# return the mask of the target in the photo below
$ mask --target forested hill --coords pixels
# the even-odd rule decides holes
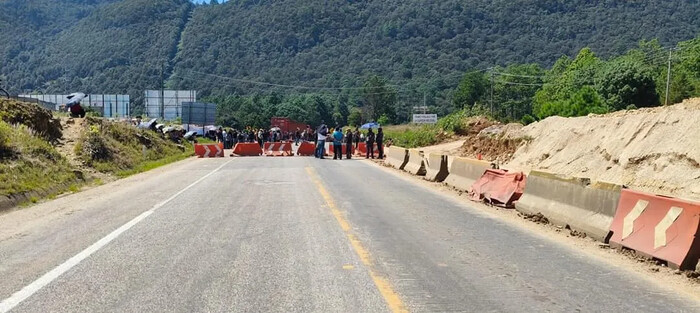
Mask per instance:
[[[261,87],[211,75],[281,84],[315,86],[356,86],[371,73],[382,75],[394,84],[408,84],[419,90],[436,91],[454,88],[466,70],[513,63],[538,63],[549,68],[562,54],[574,55],[586,45],[602,57],[622,54],[641,40],[657,38],[665,47],[695,37],[698,32],[697,16],[700,6],[696,0],[674,1],[570,1],[386,0],[352,1],[328,0],[230,1],[223,4],[196,6],[184,0],[7,0],[0,3],[0,75],[12,92],[67,92],[81,90],[89,93],[128,92],[138,102],[143,89],[159,87],[161,64],[169,87],[196,89],[202,94],[247,93]]]

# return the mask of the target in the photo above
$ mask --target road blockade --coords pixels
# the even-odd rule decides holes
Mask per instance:
[[[610,228],[619,202],[622,186],[604,182],[593,182],[586,178],[576,178],[539,171],[531,171],[527,177],[527,185],[522,196],[515,204],[515,209],[522,213],[530,215],[540,213],[555,225],[568,226],[573,230],[582,232],[596,240],[606,243],[609,238]]]
[[[449,174],[444,182],[457,189],[465,191],[469,191],[474,182],[480,178],[486,170],[492,168],[489,162],[474,159],[459,157],[450,157],[448,160],[448,170]]]
[[[224,157],[224,148],[223,143],[210,143],[208,144],[195,144],[194,149],[196,155],[201,158],[218,157]]]
[[[335,146],[331,143],[328,150],[329,153],[328,154],[329,156],[333,156],[335,148]],[[346,144],[342,144],[341,147],[343,157],[345,157],[347,154],[347,146]],[[355,150],[353,146],[351,153],[351,155],[354,151]]]
[[[259,144],[255,143],[237,143],[234,148],[232,153],[231,156],[259,156],[263,154],[262,148],[261,148]]]
[[[621,192],[619,204],[611,226],[612,236],[609,243],[614,247],[625,247],[634,250],[641,255],[666,261],[670,267],[691,270],[696,269],[700,255],[700,203],[674,198],[655,195],[626,189]]]
[[[487,169],[484,173],[472,186],[469,192],[471,199],[475,201],[485,201],[491,204],[506,207],[512,207],[514,201],[517,201],[523,193],[525,186],[527,177],[521,172],[508,172],[504,170],[491,169]]]
[[[403,170],[405,166],[408,161],[408,150],[397,146],[391,146],[386,149],[386,163],[395,168],[401,170]]]
[[[426,169],[423,155],[422,151],[415,149],[408,149],[408,160],[405,166],[404,165],[404,170],[412,174],[420,176],[426,176]]]
[[[443,182],[447,177],[449,173],[448,170],[448,156],[439,154],[429,153],[427,157],[424,157],[426,172],[424,179],[431,181],[438,182]]]
[[[302,156],[314,156],[315,154],[316,145],[311,142],[303,141],[305,142],[301,142],[297,150],[297,155]]]
[[[367,156],[367,151],[366,142],[360,142],[358,145],[358,147],[355,152],[356,155],[359,156]],[[377,157],[379,153],[378,152],[377,145],[375,142],[373,145],[374,150],[373,153],[375,157]]]
[[[264,144],[263,151],[266,156],[293,156],[292,146],[292,142],[277,142],[269,143],[269,142]]]

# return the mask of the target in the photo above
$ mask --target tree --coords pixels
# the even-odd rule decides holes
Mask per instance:
[[[371,75],[365,82],[361,94],[362,103],[364,111],[363,115],[375,121],[382,115],[386,115],[388,119],[392,120],[396,117],[395,108],[397,93],[392,87],[387,86],[387,81],[386,79],[376,75]]]
[[[601,72],[596,78],[596,88],[598,92],[603,98],[606,104],[614,110],[620,110],[632,105],[636,107],[647,107],[660,105],[659,96],[656,90],[656,86],[652,72],[642,64],[627,58],[621,57],[607,63]]]
[[[470,108],[478,101],[480,101],[486,92],[489,85],[488,77],[487,79],[483,72],[470,72],[465,74],[455,92],[454,95],[453,101],[455,108]]]
[[[348,123],[350,126],[354,126],[356,127],[362,125],[363,119],[361,110],[357,108],[352,108],[348,117]]]

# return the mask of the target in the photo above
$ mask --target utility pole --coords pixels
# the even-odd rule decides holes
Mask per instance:
[[[669,51],[668,65],[667,76],[666,88],[665,97],[665,105],[668,105],[669,99],[670,76],[671,74],[671,62],[672,52],[672,48],[670,48]]]
[[[160,81],[160,107],[161,119],[165,119],[164,115],[164,66],[165,65],[161,64]]]
[[[494,73],[492,69],[491,70],[491,94],[490,96],[491,108],[490,108],[492,116],[493,116],[494,112],[493,92],[494,78]]]

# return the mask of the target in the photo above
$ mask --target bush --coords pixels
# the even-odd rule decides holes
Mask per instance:
[[[53,117],[52,112],[36,104],[0,98],[0,119],[11,125],[18,124],[24,125],[36,131],[38,135],[49,141],[54,142],[62,137],[62,128],[59,120]]]
[[[521,122],[524,125],[528,125],[535,122],[536,121],[535,118],[528,114],[526,114],[526,115],[522,117]]]

